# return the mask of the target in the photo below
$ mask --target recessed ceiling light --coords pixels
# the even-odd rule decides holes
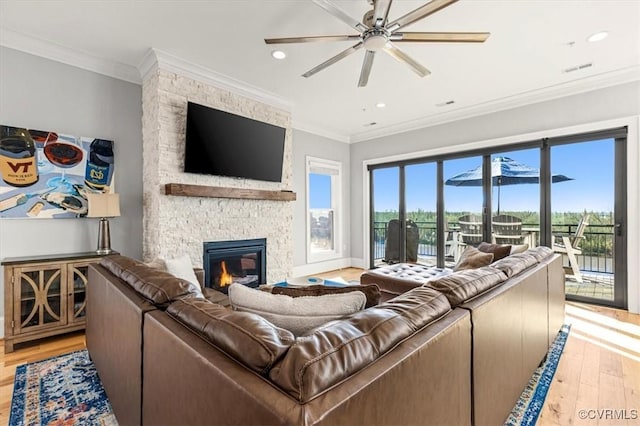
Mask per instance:
[[[600,41],[604,39],[608,36],[608,32],[606,31],[599,31],[601,32],[597,32],[591,35],[587,38],[587,41],[591,42],[595,42]]]
[[[275,50],[271,52],[272,57],[276,59],[282,59],[286,58],[286,53],[280,50]]]
[[[382,102],[378,102],[376,105],[377,108],[382,108],[386,107],[386,104]]]

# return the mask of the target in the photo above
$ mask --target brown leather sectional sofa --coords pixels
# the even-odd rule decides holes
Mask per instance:
[[[516,400],[511,400],[516,387],[518,396],[561,325],[564,307],[563,274],[559,256],[549,256],[491,288],[452,309],[452,295],[419,285],[383,303],[329,323],[297,338],[254,314],[237,312],[189,294],[180,280],[122,256],[111,256],[99,265],[90,266],[88,292],[87,345],[120,425],[264,425],[275,424],[298,425],[375,425],[469,425],[502,424]]]

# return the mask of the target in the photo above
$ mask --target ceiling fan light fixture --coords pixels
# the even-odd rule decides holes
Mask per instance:
[[[603,40],[608,37],[608,32],[606,31],[600,31],[595,33],[594,33],[587,38],[588,43],[589,42],[595,42]]]
[[[377,51],[382,49],[387,46],[388,41],[388,37],[384,33],[380,32],[373,32],[364,37],[363,43],[366,50],[373,51]]]
[[[279,50],[275,50],[271,52],[271,56],[276,59],[280,60],[285,59],[287,55],[286,54],[284,51]]]

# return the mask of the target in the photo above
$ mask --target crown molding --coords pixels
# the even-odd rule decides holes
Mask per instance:
[[[141,75],[147,76],[150,71],[155,70],[151,55],[155,56],[155,65],[157,68],[176,73],[193,79],[237,94],[281,109],[288,112],[292,110],[292,102],[258,87],[214,71],[158,49],[152,48],[145,56],[139,67],[139,71]]]
[[[584,93],[617,85],[640,80],[640,65],[635,65],[617,70],[563,83],[525,92],[515,95],[493,100],[443,113],[433,115],[388,126],[365,132],[350,135],[350,142],[355,143],[406,132],[443,124],[506,110],[578,94]]]
[[[350,143],[350,139],[348,135],[335,133],[327,130],[315,125],[297,120],[296,121],[295,116],[292,121],[292,128],[319,136],[327,138],[336,141],[344,143]]]
[[[54,43],[28,35],[4,28],[0,28],[0,45],[65,64],[136,84],[141,84],[139,72],[137,68],[126,64],[97,57],[85,52],[73,49]]]

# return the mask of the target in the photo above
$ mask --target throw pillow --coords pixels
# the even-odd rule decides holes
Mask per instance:
[[[527,243],[520,245],[512,245],[510,255],[521,253],[522,253],[528,250],[529,246]]]
[[[298,297],[294,298],[286,295],[272,294],[268,292],[250,288],[240,284],[232,284],[228,290],[229,301],[234,310],[256,313],[277,326],[291,331],[294,335],[299,336],[312,329],[332,320],[338,319],[346,315],[362,310],[366,302],[366,297],[362,292],[357,291],[341,294],[331,294],[319,296]]]
[[[492,244],[485,242],[481,242],[477,248],[482,252],[487,253],[492,253],[494,256],[493,261],[496,261],[510,255],[512,247],[511,245]]]
[[[364,293],[366,297],[366,303],[365,308],[377,305],[380,300],[380,288],[375,284],[367,284],[363,285],[352,285],[341,287],[330,287],[323,285],[315,285],[297,288],[295,287],[284,287],[280,286],[272,288],[271,293],[274,294],[284,294],[292,297],[311,296],[319,296],[327,294],[338,294],[347,293],[355,291],[360,291]]]
[[[173,259],[165,260],[166,271],[177,277],[189,282],[192,286],[191,290],[197,297],[204,298],[201,287],[193,269],[189,255],[184,254],[180,257]]]
[[[462,254],[460,258],[456,264],[453,269],[454,272],[467,269],[473,269],[489,265],[493,261],[494,255],[491,253],[484,253],[475,248],[469,245]]]

